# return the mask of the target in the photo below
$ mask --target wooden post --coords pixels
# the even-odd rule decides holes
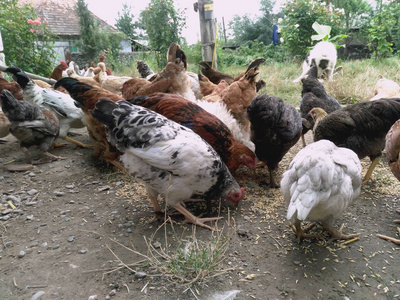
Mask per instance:
[[[216,69],[217,63],[216,54],[213,61],[213,55],[215,46],[215,23],[213,15],[213,0],[199,0],[194,6],[196,12],[199,11],[200,28],[201,42],[202,56],[202,60],[209,63],[211,65],[213,64]]]

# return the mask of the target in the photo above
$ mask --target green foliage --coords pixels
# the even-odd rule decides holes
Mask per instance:
[[[262,11],[263,15],[255,20],[253,20],[247,15],[241,16],[235,15],[232,21],[228,23],[229,28],[233,31],[233,37],[229,43],[235,45],[240,45],[248,41],[256,41],[261,42],[267,45],[268,44],[272,43],[272,34],[274,22],[276,21],[276,17],[272,14],[273,4],[271,0],[261,0],[261,6],[260,11]]]
[[[126,3],[123,6],[122,13],[118,12],[118,18],[116,19],[116,23],[115,25],[117,29],[118,29],[126,35],[129,39],[132,42],[138,39],[140,35],[137,31],[140,29],[140,23],[136,21],[134,21],[135,16],[131,13],[132,9],[130,5],[129,7]]]
[[[79,18],[81,38],[78,46],[84,58],[87,62],[92,61],[97,61],[97,57],[101,54],[107,53],[108,63],[115,69],[119,52],[122,48],[120,44],[123,38],[123,34],[119,32],[113,32],[105,28],[100,30],[99,23],[94,16],[89,10],[84,0],[77,0],[77,10]]]
[[[26,71],[47,77],[52,71],[56,57],[53,41],[55,36],[48,29],[47,21],[37,17],[32,6],[28,5],[22,5],[18,4],[18,0],[0,0],[0,18],[1,30],[4,48],[4,52],[7,64],[15,63]]]
[[[141,18],[143,26],[148,36],[149,42],[149,47],[157,53],[157,58],[158,66],[165,66],[166,62],[166,54],[171,42],[175,42],[180,43],[180,38],[183,27],[186,26],[185,19],[183,15],[183,11],[175,9],[173,0],[151,0],[148,6],[141,13]]]
[[[373,9],[371,5],[367,1],[363,0],[331,0],[331,4],[332,3],[336,9],[341,9],[343,14],[342,13],[341,19],[343,20],[347,30],[354,27],[362,27],[368,23],[370,18],[369,16],[373,13]]]
[[[198,64],[202,59],[201,44],[202,43],[198,42],[197,43],[189,46],[185,43],[181,45],[182,48],[186,55],[188,62],[187,60],[188,66],[188,70],[198,73],[200,70]]]
[[[313,30],[312,26],[314,22],[317,22],[331,27],[331,34],[334,36],[338,35],[342,29],[341,16],[341,11],[333,9],[332,12],[324,1],[310,0],[303,0],[299,1],[295,0],[288,0],[283,9],[283,15],[285,16],[280,25],[281,31],[281,36],[283,40],[282,46],[288,51],[289,55],[298,56],[303,59],[306,55],[310,46],[312,46],[312,40]]]
[[[375,58],[381,58],[391,56],[394,50],[394,41],[397,45],[397,50],[399,50],[400,34],[399,29],[400,21],[400,7],[398,3],[388,3],[390,4],[385,4],[381,7],[379,12],[372,18],[369,24],[368,31],[368,38],[369,42],[368,45],[373,54]]]

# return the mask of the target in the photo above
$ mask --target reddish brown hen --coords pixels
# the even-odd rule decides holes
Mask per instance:
[[[256,167],[256,161],[255,154],[246,146],[237,141],[234,137],[232,133],[224,123],[214,115],[209,113],[193,102],[189,101],[182,97],[177,95],[160,93],[157,93],[150,96],[137,97],[128,101],[133,104],[148,108],[182,125],[191,129],[211,145],[218,153],[231,172],[235,171],[241,164],[251,168]]]

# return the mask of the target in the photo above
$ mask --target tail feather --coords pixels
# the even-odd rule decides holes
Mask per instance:
[[[17,65],[13,64],[12,63],[13,67],[8,67],[4,72],[11,73],[14,80],[15,81],[20,85],[22,89],[24,89],[30,81],[30,79],[26,73],[20,68]]]
[[[82,94],[92,89],[93,89],[93,87],[74,78],[69,77],[65,77],[56,82],[54,89],[56,89],[61,86],[62,87],[66,89],[71,96],[76,102],[75,103],[77,106],[77,101],[80,105],[84,105],[84,97],[80,97]]]

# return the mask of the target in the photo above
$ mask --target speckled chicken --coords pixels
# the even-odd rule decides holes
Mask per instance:
[[[400,120],[397,120],[392,126],[386,136],[385,142],[386,158],[390,168],[395,177],[400,181],[400,155],[399,157],[400,149]]]
[[[3,90],[0,97],[3,111],[11,123],[10,132],[13,135],[20,141],[20,145],[23,152],[31,164],[39,163],[41,161],[34,161],[28,152],[28,148],[35,145],[48,157],[52,160],[64,159],[63,158],[50,154],[48,151],[54,141],[58,137],[59,131],[59,123],[57,117],[49,110],[36,104],[18,100],[7,90]]]
[[[331,141],[340,147],[345,147],[354,151],[360,159],[368,156],[371,160],[371,164],[364,177],[363,183],[366,183],[371,177],[373,171],[381,156],[382,151],[385,147],[385,137],[391,127],[400,117],[400,99],[381,99],[378,101],[363,102],[346,106],[331,113],[319,120],[314,132],[314,141],[326,139]]]
[[[302,128],[301,117],[295,108],[290,105],[283,102],[280,98],[269,96],[265,94],[261,94],[254,98],[247,110],[249,119],[251,123],[251,139],[255,145],[255,152],[258,159],[266,164],[269,170],[271,187],[280,187],[275,178],[275,173],[279,163],[292,146],[296,144],[300,137]]]
[[[322,83],[317,79],[318,73],[318,69],[316,65],[312,64],[309,75],[301,80],[303,86],[302,91],[302,99],[300,105],[300,109],[302,120],[303,125],[302,136],[302,142],[304,147],[306,144],[304,137],[305,134],[314,127],[314,121],[309,113],[313,107],[319,107],[325,110],[328,114],[342,107],[336,99],[329,95],[327,93]]]
[[[157,199],[158,194],[164,195],[167,203],[185,216],[188,222],[210,229],[211,228],[203,222],[216,220],[220,218],[199,218],[190,213],[181,203],[192,198],[218,199],[223,198],[236,206],[244,196],[245,192],[238,184],[213,148],[200,137],[191,130],[170,120],[159,114],[148,109],[134,105],[124,100],[117,102],[102,98],[96,105],[95,109],[91,112],[94,118],[106,125],[108,129],[108,136],[110,143],[114,144],[122,153],[121,160],[132,176],[144,182],[150,199],[157,213],[161,212]]]
[[[361,190],[361,164],[356,154],[352,151],[346,148],[339,147],[327,140],[321,140],[307,146],[298,152],[289,165],[288,170],[284,172],[281,182],[281,189],[287,209],[287,218],[290,222],[299,242],[302,237],[318,237],[307,233],[311,226],[307,228],[302,228],[301,221],[316,221],[321,222],[323,226],[331,235],[335,239],[348,239],[358,236],[359,234],[344,235],[342,232],[343,226],[337,231],[333,226],[335,220],[359,197]]]
[[[229,129],[219,118],[203,109],[193,102],[189,101],[178,95],[159,93],[148,96],[137,97],[128,101],[133,104],[148,108],[184,126],[189,128],[199,135],[215,149],[218,153],[231,172],[234,172],[241,164],[251,168],[255,168],[256,164],[256,158],[254,152],[247,147],[236,140]]]

